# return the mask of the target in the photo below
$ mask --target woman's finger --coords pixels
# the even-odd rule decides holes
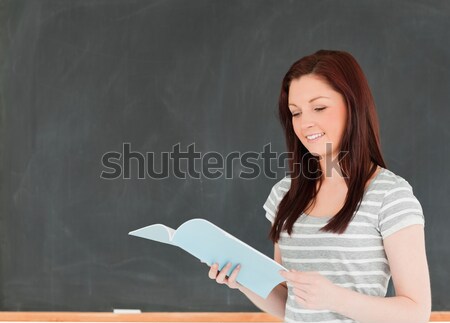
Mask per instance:
[[[238,275],[241,267],[240,268],[240,264],[238,264],[234,270],[232,272],[228,279],[228,283],[229,287],[234,288],[238,288],[240,284],[236,281]]]
[[[226,275],[229,270],[231,266],[231,263],[227,263],[226,266],[221,269],[219,274],[217,275],[216,280],[217,283],[222,284],[226,283]]]
[[[216,279],[218,271],[218,264],[216,263],[214,263],[210,268],[208,275],[210,279]]]
[[[300,289],[296,288],[293,288],[293,294],[296,296],[301,298],[302,299],[306,300],[308,295],[308,292],[305,290]]]
[[[295,282],[290,285],[294,288],[305,290],[309,289],[311,285],[309,284],[311,283],[305,282]]]

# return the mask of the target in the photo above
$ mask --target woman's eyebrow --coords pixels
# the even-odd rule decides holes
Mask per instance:
[[[319,96],[317,97],[316,97],[310,100],[309,103],[310,103],[315,100],[321,98],[325,98],[330,99],[330,97],[324,96]]]
[[[319,96],[314,98],[310,100],[309,101],[310,104],[311,102],[316,100],[320,98],[325,98],[330,99],[330,97],[323,96]],[[297,107],[295,104],[291,103],[287,104],[290,105]]]

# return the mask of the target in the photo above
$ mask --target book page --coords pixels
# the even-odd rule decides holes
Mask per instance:
[[[177,231],[169,227],[165,226],[165,227],[167,231],[169,236],[169,240],[172,241],[174,236],[176,232]]]
[[[129,234],[135,236],[152,240],[157,241],[163,243],[171,244],[174,236],[176,232],[175,230],[171,228],[161,224],[156,224],[145,227],[129,232]]]

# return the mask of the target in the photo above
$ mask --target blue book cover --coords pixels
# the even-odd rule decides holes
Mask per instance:
[[[273,288],[285,280],[279,273],[279,270],[287,270],[286,268],[257,250],[233,236],[224,230],[205,219],[197,218],[186,221],[175,230],[164,225],[160,224],[150,225],[128,233],[135,236],[177,246],[181,248],[209,265],[215,263],[219,263],[219,271],[229,262],[233,263],[227,275],[229,276],[237,264],[241,264],[241,268],[236,280],[242,285],[265,299],[269,295]]]

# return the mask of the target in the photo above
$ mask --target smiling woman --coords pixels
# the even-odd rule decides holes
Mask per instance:
[[[374,178],[381,167],[386,168],[381,152],[378,128],[378,120],[372,95],[364,73],[354,58],[347,52],[321,50],[312,55],[304,57],[293,64],[283,79],[279,101],[279,116],[286,136],[287,150],[294,153],[289,165],[291,176],[290,194],[280,202],[279,213],[271,232],[271,237],[274,242],[278,239],[283,225],[291,233],[293,225],[302,212],[321,214],[318,210],[324,210],[325,216],[330,214],[324,204],[333,211],[334,218],[322,229],[330,232],[343,233],[362,199],[364,192],[370,180]]]
[[[331,154],[332,159],[336,158],[339,152],[340,142],[345,129],[347,117],[347,109],[344,97],[320,77],[313,74],[305,75],[297,79],[292,80],[289,91],[289,107],[293,118],[292,122],[294,131],[298,138],[311,154],[321,157],[321,169],[326,169],[327,154]],[[326,151],[326,143],[329,143],[332,149],[331,153]]]
[[[287,150],[294,156],[289,161],[290,174],[274,185],[264,205],[266,216],[272,225],[270,237],[274,244],[274,259],[290,271],[280,273],[287,281],[275,287],[267,299],[262,299],[236,282],[239,270],[234,270],[228,278],[213,265],[208,275],[217,282],[240,290],[260,308],[289,322],[408,322],[428,322],[431,310],[431,292],[425,248],[423,210],[407,180],[387,169],[381,153],[377,117],[374,102],[366,79],[358,63],[348,52],[321,50],[295,62],[284,77],[279,98],[279,116],[286,136]],[[390,277],[393,278],[396,296],[385,298]]]

